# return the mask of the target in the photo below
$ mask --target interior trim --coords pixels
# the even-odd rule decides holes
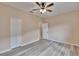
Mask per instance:
[[[0,52],[0,54],[7,52],[13,49],[11,48]]]

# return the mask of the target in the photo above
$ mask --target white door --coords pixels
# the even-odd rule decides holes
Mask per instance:
[[[44,23],[43,25],[42,23],[42,39],[48,39],[48,23]]]
[[[22,21],[20,18],[16,17],[12,17],[11,20],[10,24],[11,22],[10,26],[11,34],[11,48],[15,48],[21,46],[21,38],[22,40],[21,33],[21,27],[22,23],[21,25]]]

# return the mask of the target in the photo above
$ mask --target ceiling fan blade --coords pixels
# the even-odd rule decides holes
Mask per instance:
[[[46,9],[46,11],[51,12],[52,12],[52,10]]]
[[[41,9],[31,9],[33,10],[29,12],[31,13],[35,13],[33,12]]]
[[[30,11],[30,13],[35,13],[32,11]]]
[[[54,5],[54,3],[50,3],[50,4],[45,7],[50,7]]]
[[[38,2],[35,3],[39,6],[40,6],[40,3]]]
[[[36,11],[41,9],[32,9],[32,11]]]

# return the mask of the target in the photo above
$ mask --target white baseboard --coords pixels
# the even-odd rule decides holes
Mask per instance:
[[[5,50],[0,52],[0,54],[7,52],[13,49],[10,49],[12,48]]]
[[[62,43],[71,45],[75,46],[79,46],[78,44],[75,44],[63,41],[53,40],[54,41]]]
[[[20,45],[23,46],[24,46],[35,42],[39,40],[34,40],[33,41],[26,43]]]

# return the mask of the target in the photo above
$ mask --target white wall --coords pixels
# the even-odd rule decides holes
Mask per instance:
[[[57,40],[57,41],[63,41],[69,43],[69,44],[75,44],[75,45],[79,45],[79,10],[78,11],[69,12],[69,13],[61,14],[61,15],[54,16],[52,17],[51,15],[50,17],[44,18],[43,22],[47,22],[49,24],[49,39],[53,39],[53,35],[56,39],[55,40]],[[66,38],[64,39],[64,35],[63,35],[63,32],[65,32],[64,29],[65,26],[68,26],[69,29],[69,37],[67,39]],[[54,30],[53,28],[55,28]],[[60,40],[59,38],[61,38]],[[53,32],[55,32],[53,33]],[[59,34],[59,33],[61,33]],[[60,34],[62,34],[60,35]],[[51,38],[52,37],[52,38]],[[58,38],[57,37],[58,37]],[[63,43],[63,42],[62,42]]]
[[[0,52],[1,52],[11,49],[10,42],[11,44],[10,39],[11,41],[10,36],[11,36],[10,33],[10,21],[12,16],[14,16],[18,17],[22,19],[22,35],[23,39],[22,40],[22,44],[29,44],[27,43],[32,42],[38,40],[37,38],[38,36],[38,32],[40,32],[36,30],[39,29],[40,29],[41,18],[40,17],[29,14],[26,13],[21,10],[17,9],[7,5],[5,5],[1,3],[0,4]],[[15,36],[16,36],[16,35],[15,34]],[[34,38],[33,39],[33,37],[34,37]],[[39,37],[39,39],[40,39],[40,38]],[[34,39],[35,39],[35,40],[34,41]]]
[[[50,40],[61,42],[66,42],[66,39],[69,37],[70,29],[69,25],[63,24],[55,26],[49,28],[49,33],[48,31],[49,39]]]
[[[22,42],[22,46],[25,45],[32,43],[36,41],[40,40],[40,30],[38,29],[36,30],[35,30],[28,32],[25,34],[24,33],[22,40],[23,38]]]

